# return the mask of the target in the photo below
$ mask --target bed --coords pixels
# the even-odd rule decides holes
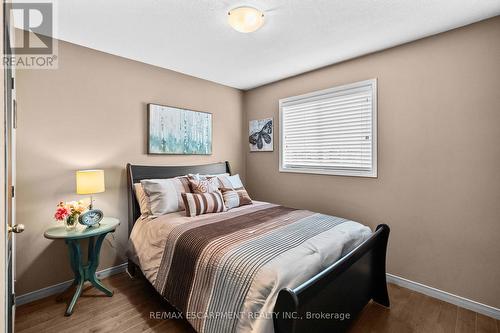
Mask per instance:
[[[153,166],[127,165],[130,245],[128,270],[131,275],[142,274],[168,302],[183,313],[195,330],[201,333],[224,332],[310,332],[343,331],[370,300],[389,306],[385,274],[385,259],[389,230],[387,225],[379,225],[374,232],[358,223],[340,218],[263,202],[256,202],[221,213],[187,217],[181,212],[172,213],[152,219],[140,218],[139,206],[135,197],[134,184],[146,179],[163,179],[192,174],[216,174],[231,173],[229,162],[193,166]]]

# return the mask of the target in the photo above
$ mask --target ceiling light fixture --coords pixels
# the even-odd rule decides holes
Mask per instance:
[[[253,32],[257,30],[263,25],[264,21],[264,13],[255,8],[246,6],[243,6],[232,9],[228,12],[228,23],[237,31],[243,33],[248,33]]]

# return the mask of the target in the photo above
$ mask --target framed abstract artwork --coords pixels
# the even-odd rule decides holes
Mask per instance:
[[[255,120],[251,120],[249,123],[249,144],[251,152],[262,151],[273,151],[273,118],[265,118],[267,119]]]
[[[148,154],[155,154],[192,155],[208,155],[212,154],[212,113],[202,112],[155,104],[148,104]]]

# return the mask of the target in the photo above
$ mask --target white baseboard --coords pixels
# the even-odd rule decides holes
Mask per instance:
[[[426,295],[470,310],[500,320],[500,309],[489,306],[475,301],[440,290],[429,286],[387,273],[387,282],[395,284],[400,286]]]
[[[16,297],[16,305],[19,306],[40,299],[56,294],[63,292],[67,288],[73,283],[73,280],[69,280],[61,283],[27,293]],[[125,271],[127,267],[127,262],[119,265],[104,269],[96,272],[98,278],[102,279]]]

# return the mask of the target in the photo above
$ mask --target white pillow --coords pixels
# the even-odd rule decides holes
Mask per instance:
[[[177,177],[179,178],[161,179],[155,179],[141,180],[142,187],[149,198],[149,203],[151,214],[155,217],[173,212],[181,211],[185,209],[184,203],[181,195],[182,193],[191,192],[189,188],[189,182],[187,177]]]
[[[207,174],[202,174],[196,173],[198,174],[188,174],[187,177],[194,180],[201,180],[213,177],[229,176],[229,174],[227,173],[211,175]]]
[[[233,188],[235,189],[239,188],[243,188],[244,187],[240,178],[239,174],[235,174],[237,175],[229,176],[227,177],[231,183]]]
[[[226,175],[224,175],[218,176],[220,182],[223,188],[239,189],[244,187],[241,180],[239,176],[239,174],[237,174],[232,176]]]

